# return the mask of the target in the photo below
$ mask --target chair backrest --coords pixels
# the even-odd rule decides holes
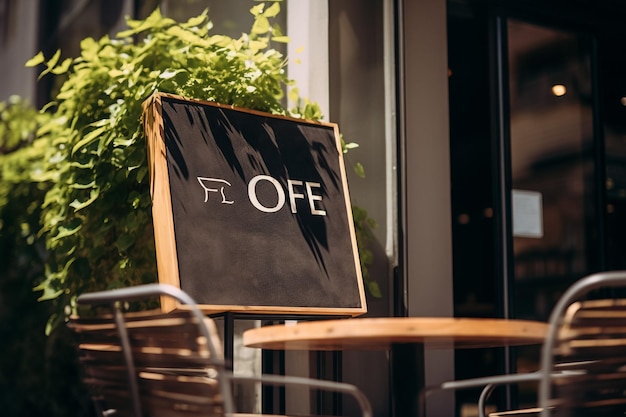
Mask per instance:
[[[231,413],[233,408],[229,383],[216,329],[212,320],[203,316],[189,297],[177,288],[160,284],[156,284],[88,294],[78,298],[78,304],[109,304],[109,313],[95,316],[71,316],[68,325],[75,335],[84,372],[84,379],[102,416],[154,416],[183,417],[204,416],[221,416]],[[156,312],[124,313],[121,306],[126,302],[155,296],[168,296],[187,306],[169,313]]]
[[[551,313],[549,333],[542,349],[541,364],[541,377],[539,389],[539,404],[542,410],[542,416],[613,416],[626,414],[626,299],[616,298],[609,291],[618,287],[626,287],[626,271],[615,271],[595,274],[584,278],[573,284],[561,297]],[[589,293],[600,289],[608,294],[596,293],[605,297],[593,299],[588,297]]]
[[[90,389],[95,404],[101,417],[213,417],[232,416],[234,409],[231,383],[255,383],[306,387],[311,390],[330,391],[351,396],[358,404],[362,417],[372,417],[371,406],[368,399],[355,385],[340,382],[281,375],[246,376],[233,374],[224,362],[220,340],[213,321],[203,315],[192,298],[179,288],[164,284],[150,284],[133,287],[85,294],[78,297],[77,305],[108,305],[104,312],[98,310],[96,315],[71,316],[67,325],[74,333],[84,371],[84,381]],[[176,310],[165,314],[160,310],[129,313],[123,307],[132,301],[152,297],[173,297],[179,304]],[[242,417],[252,414],[237,414]]]

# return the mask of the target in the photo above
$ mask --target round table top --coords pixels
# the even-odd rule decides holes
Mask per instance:
[[[354,318],[300,322],[291,324],[266,326],[245,331],[243,335],[243,344],[248,347],[281,350],[372,350],[389,349],[392,344],[407,343],[423,343],[426,349],[477,348],[511,346],[543,343],[549,325],[543,322],[523,320],[476,318],[423,317],[386,317],[384,318]]]

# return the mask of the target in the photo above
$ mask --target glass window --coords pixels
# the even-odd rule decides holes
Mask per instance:
[[[514,266],[515,279],[513,308],[515,316],[545,319],[563,288],[590,271],[588,245],[593,226],[592,195],[594,165],[591,72],[591,41],[583,35],[552,29],[514,20],[508,20],[508,44],[510,111],[510,145]]]

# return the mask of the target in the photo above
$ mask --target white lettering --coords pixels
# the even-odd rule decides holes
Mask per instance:
[[[293,180],[289,179],[287,182],[288,186],[288,191],[290,199],[291,211],[293,213],[297,213],[297,211],[295,199],[297,198],[304,199],[304,194],[296,193],[294,190],[294,185],[302,186],[303,182],[299,180]]]
[[[321,186],[320,183],[314,182],[306,182],[306,186],[308,197],[309,204],[311,211],[312,215],[317,215],[326,216],[326,210],[316,209],[315,205],[315,201],[321,201],[323,196],[313,194],[312,187],[318,188]]]
[[[276,212],[280,210],[283,206],[285,202],[285,194],[280,184],[277,180],[272,177],[265,175],[259,175],[252,178],[248,185],[248,192],[249,198],[252,204],[259,210],[263,212],[270,213]],[[269,181],[276,189],[278,199],[277,204],[273,207],[266,207],[261,204],[258,199],[256,193],[256,187],[257,183],[262,180]]]
[[[286,200],[285,190],[278,180],[268,175],[257,175],[251,179],[248,185],[248,196],[252,205],[259,210],[266,213],[272,213],[277,212],[283,208]],[[301,180],[287,179],[287,192],[289,195],[290,208],[292,213],[297,213],[297,199],[303,200],[306,198],[312,215],[326,216],[326,211],[320,208],[316,207],[316,203],[322,201],[322,196],[316,193],[321,186],[319,182],[305,182]],[[228,200],[224,189],[231,186],[231,183],[223,179],[206,177],[196,177],[204,191],[204,203],[208,202],[210,198],[210,193],[220,193],[222,204],[233,204],[234,200]],[[266,181],[270,183],[276,191],[277,200],[275,205],[271,207],[267,207],[259,201],[257,194],[257,186],[260,181]]]
[[[214,182],[222,183],[232,186],[228,181],[222,179],[203,177],[197,177],[198,181],[204,190],[205,192],[204,202],[207,202],[209,199],[209,192],[219,192],[222,197],[221,204],[232,204],[235,202],[231,200],[227,200],[225,194],[223,185],[219,187],[219,191],[217,188],[210,188],[210,184]]]

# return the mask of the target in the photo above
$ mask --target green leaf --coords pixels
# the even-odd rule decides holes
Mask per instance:
[[[66,73],[68,70],[71,64],[72,60],[71,58],[66,58],[62,63],[62,64],[52,69],[51,72],[56,75],[60,75]]]
[[[50,336],[51,335],[53,330],[62,323],[63,323],[64,319],[62,315],[55,313],[53,313],[49,318],[46,324],[45,331],[46,336]],[[57,298],[62,292],[63,291],[58,291],[53,298]],[[40,298],[39,301],[42,301],[42,298]]]
[[[64,291],[54,289],[49,286],[47,280],[32,289],[37,292],[42,291],[44,292],[38,297],[38,301],[42,301],[54,299],[58,297]]]
[[[311,103],[307,101],[306,105],[304,106],[303,115],[304,118],[310,120],[318,120],[322,119],[322,116],[321,109],[318,104],[314,103]]]
[[[46,63],[47,68],[39,74],[38,80],[42,78],[45,75],[51,72],[54,68],[60,59],[61,53],[60,49],[57,49],[57,50],[50,60]]]
[[[357,176],[358,176],[361,178],[365,178],[365,171],[363,165],[360,163],[358,162],[354,164],[353,169]]]
[[[344,152],[346,152],[351,149],[354,149],[359,147],[359,144],[354,142],[351,142],[343,144]]]
[[[195,17],[190,18],[184,25],[186,27],[196,27],[202,24],[207,20],[208,14],[208,9],[204,9],[204,11],[199,15]]]
[[[47,66],[51,68],[55,66],[58,62],[60,58],[61,54],[61,50],[59,49],[57,49],[55,53],[52,57],[46,64]]]
[[[75,234],[82,229],[82,223],[79,219],[75,219],[66,226],[60,226],[57,235],[50,241],[57,241],[64,238]]]
[[[93,60],[96,56],[99,49],[98,43],[91,37],[88,37],[80,41],[81,55],[84,60],[89,61]]]
[[[254,16],[258,16],[263,12],[265,5],[266,4],[262,3],[258,5],[253,7],[250,9],[250,13]]]
[[[69,188],[74,189],[88,189],[93,188],[97,185],[96,184],[95,180],[92,180],[91,182],[83,184],[76,182],[69,185]]]
[[[131,28],[133,28],[128,30],[119,32],[117,35],[118,38],[124,38],[136,35],[147,30],[157,28],[161,28],[172,25],[176,23],[173,19],[163,17],[161,13],[159,8],[156,8],[151,14],[148,18],[142,21],[135,21],[129,20],[128,23]]]
[[[85,169],[93,169],[95,165],[95,161],[93,160],[87,160],[89,161],[79,162],[71,162],[69,165],[70,168]]]
[[[170,70],[168,69],[159,75],[159,78],[164,79],[170,79],[174,77],[178,74],[187,71],[183,69],[174,70]]]
[[[76,199],[69,204],[69,206],[75,209],[75,211],[79,211],[93,203],[98,197],[100,193],[98,189],[91,189],[90,192],[90,196],[87,200],[83,201]]]
[[[44,62],[45,58],[43,52],[40,51],[32,58],[28,60],[25,64],[26,67],[34,67]]]
[[[299,93],[299,89],[297,88],[293,88],[289,90],[288,95],[289,100],[297,104],[299,102],[300,98]]]
[[[258,16],[255,20],[251,30],[251,34],[256,35],[264,34],[268,32],[269,31],[271,27],[269,21],[266,17],[262,16]]]
[[[182,28],[178,26],[172,26],[167,29],[167,33],[169,34],[177,40],[179,40],[186,44],[195,45],[203,47],[209,47],[210,45],[206,40],[189,31]]]
[[[100,135],[104,133],[108,129],[105,125],[93,130],[88,133],[79,141],[73,146],[71,154],[74,155],[78,151],[87,146],[98,139]]]
[[[271,38],[272,41],[280,43],[289,43],[290,39],[288,36],[275,36]]]
[[[270,18],[274,17],[278,15],[280,11],[280,5],[278,2],[274,2],[269,8],[267,8],[263,14],[264,17]]]
[[[255,40],[251,40],[248,45],[250,49],[254,51],[254,52],[267,48],[268,45],[266,41]]]
[[[376,298],[382,298],[382,293],[380,289],[379,284],[375,281],[369,281],[367,284],[367,290],[368,288],[370,294]]]

